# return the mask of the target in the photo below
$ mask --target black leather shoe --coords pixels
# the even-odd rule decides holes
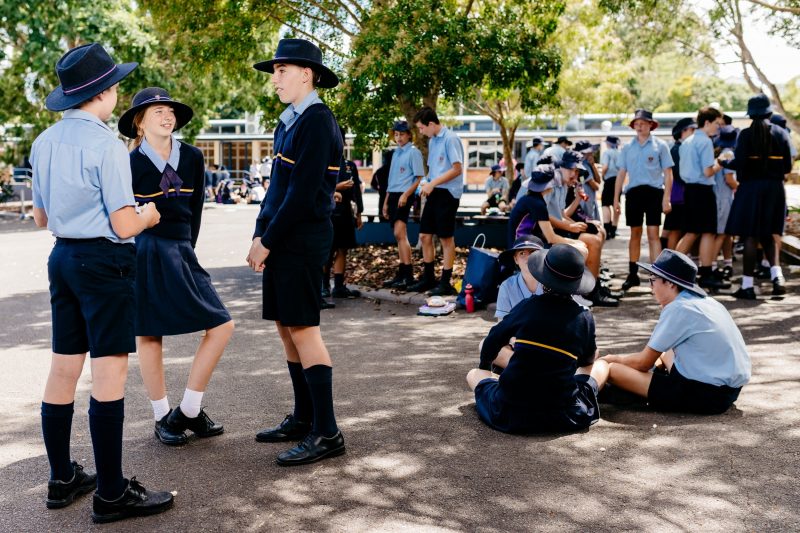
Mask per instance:
[[[184,431],[188,429],[194,433],[198,438],[205,438],[219,435],[224,432],[224,426],[213,422],[208,416],[202,408],[197,417],[193,418],[186,417],[178,405],[170,414],[167,421],[170,429]]]
[[[163,418],[155,423],[154,433],[158,440],[167,445],[174,446],[179,446],[185,444],[187,441],[187,437],[183,432],[183,430],[178,430],[172,427],[169,422],[169,416],[174,412],[171,409]]]
[[[610,296],[606,294],[601,290],[598,290],[593,293],[587,296],[592,302],[594,307],[619,307],[619,300]]]
[[[331,437],[324,437],[312,433],[294,447],[278,455],[276,459],[277,464],[281,466],[293,466],[311,463],[327,458],[337,456],[345,453],[345,446],[343,437],[341,431]]]
[[[635,286],[639,286],[641,283],[639,278],[637,274],[630,273],[625,280],[622,285],[621,290],[626,291],[630,289]]]
[[[165,491],[149,491],[137,481],[134,475],[129,481],[125,491],[118,499],[111,501],[103,499],[96,493],[94,494],[92,518],[95,523],[106,523],[133,517],[151,515],[163,512],[172,507],[174,500],[173,493]]]
[[[781,275],[772,280],[773,287],[772,291],[772,295],[775,296],[785,295],[787,291],[786,288],[784,279]]]
[[[616,299],[621,299],[625,294],[621,291],[615,291],[605,285],[601,284],[599,289],[600,293],[606,296]]]
[[[393,278],[391,279],[384,282],[383,281],[382,287],[385,288],[395,288],[396,284],[401,283],[399,282],[404,281],[404,278],[399,274],[398,274]]]
[[[436,280],[429,280],[424,278],[424,277],[417,282],[412,284],[408,288],[408,292],[425,292],[432,289],[437,286]]]
[[[321,295],[323,298],[327,298],[331,297],[331,291],[330,287],[326,287],[324,286],[321,290]]]
[[[323,299],[322,298],[320,305],[320,309],[323,310],[330,309],[334,309],[336,308],[336,304],[327,300]]]
[[[731,283],[715,278],[713,275],[700,278],[698,284],[701,288],[715,290],[724,289],[728,289],[731,287]]]
[[[448,296],[455,295],[458,293],[453,286],[448,283],[444,284],[440,283],[426,294],[430,296]]]
[[[738,290],[733,293],[733,297],[738,299],[751,300],[756,300],[756,295],[753,287],[745,289],[740,287]]]
[[[331,296],[334,298],[357,298],[361,295],[360,291],[356,290],[348,289],[345,285],[340,287],[334,287],[331,292]]]
[[[73,460],[72,462],[74,473],[73,478],[68,482],[57,480],[50,480],[48,483],[48,493],[46,503],[47,508],[52,509],[57,509],[65,507],[69,505],[78,497],[91,491],[95,490],[97,483],[97,478],[96,474],[88,474],[84,472],[83,467]]]
[[[310,433],[312,425],[311,422],[306,422],[298,420],[292,415],[287,415],[283,421],[278,426],[261,431],[256,436],[256,441],[261,442],[296,442],[304,438]]]

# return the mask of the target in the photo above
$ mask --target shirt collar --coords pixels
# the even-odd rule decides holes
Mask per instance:
[[[651,133],[643,144],[639,142],[638,137],[638,136],[634,138],[634,141],[638,146],[643,147],[647,145],[649,143],[653,141],[653,137],[652,133]]]
[[[409,142],[404,145],[405,146],[399,146],[398,144],[397,149],[398,151],[403,152],[407,151],[413,144],[413,142]]]
[[[704,131],[698,128],[698,129],[695,130],[694,135],[697,137],[701,138],[705,137],[706,138],[710,138]]]
[[[317,103],[322,103],[321,99],[320,99],[316,90],[312,90],[297,107],[291,104],[280,114],[280,119],[285,125],[287,129],[290,128],[297,118],[300,115],[309,107]]]
[[[449,131],[447,127],[445,126],[444,126],[440,129],[439,133],[434,136],[434,138],[439,138],[444,137],[445,134]]]
[[[107,124],[100,120],[96,115],[80,109],[68,109],[62,114],[62,119],[67,120],[84,120],[95,123],[99,125],[106,130],[110,132],[112,131]]]
[[[172,145],[169,159],[165,161],[161,157],[151,145],[143,137],[139,150],[150,159],[150,160],[157,168],[162,174],[169,163],[173,170],[177,171],[180,157],[180,142],[173,136],[171,136]]]

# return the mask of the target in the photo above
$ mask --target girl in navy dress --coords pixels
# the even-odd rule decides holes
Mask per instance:
[[[212,421],[201,407],[202,397],[214,370],[233,332],[234,324],[214,289],[209,275],[199,264],[194,251],[198,236],[204,199],[204,162],[202,154],[196,147],[178,141],[172,134],[191,119],[193,112],[189,106],[173,100],[163,88],[146,88],[135,95],[132,107],[120,118],[119,131],[134,140],[130,157],[134,196],[138,204],[154,203],[162,214],[161,224],[143,233],[137,240],[136,319],[135,326],[142,377],[154,410],[156,437],[166,445],[181,445],[187,441],[185,430],[189,430],[199,437],[217,436],[224,431],[223,426]],[[167,398],[162,355],[162,339],[164,335],[179,335],[202,330],[206,331],[196,352],[183,398],[179,406],[171,411]]]

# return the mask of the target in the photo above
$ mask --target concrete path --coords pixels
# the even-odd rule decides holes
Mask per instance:
[[[670,415],[602,407],[602,419],[588,431],[573,435],[513,436],[493,432],[479,421],[463,376],[477,363],[477,343],[494,322],[489,313],[457,313],[441,318],[417,317],[415,306],[361,299],[343,302],[323,315],[323,333],[333,357],[337,416],[347,442],[348,454],[316,465],[287,469],[276,466],[273,458],[284,446],[255,443],[254,434],[291,411],[291,390],[278,336],[260,317],[260,279],[243,266],[256,212],[254,206],[213,206],[207,209],[197,251],[237,323],[237,330],[204,399],[209,414],[227,427],[224,435],[176,449],[164,447],[152,437],[152,416],[133,354],[126,399],[124,470],[152,488],[177,490],[176,507],[166,514],[105,526],[106,531],[476,531],[796,531],[800,528],[798,466],[800,459],[800,280],[790,275],[788,298],[741,302],[721,296],[742,330],[753,358],[754,376],[732,411],[717,417]],[[40,433],[39,405],[50,359],[50,320],[45,263],[53,238],[28,222],[0,219],[0,402],[0,531],[82,531],[100,529],[91,524],[89,496],[62,511],[47,511],[44,506],[48,468]],[[642,286],[617,309],[596,310],[600,353],[641,348],[660,311]],[[167,381],[171,403],[179,402],[199,335],[186,335],[165,340]],[[94,469],[86,414],[90,382],[88,366],[79,386],[73,430],[73,457]],[[625,272],[627,240],[610,241],[606,261],[620,275]]]

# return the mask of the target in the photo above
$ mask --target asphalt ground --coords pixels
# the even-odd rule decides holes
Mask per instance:
[[[665,414],[602,405],[601,420],[586,432],[564,435],[515,436],[494,432],[479,421],[464,375],[477,363],[477,343],[494,322],[489,312],[433,318],[416,316],[416,306],[365,299],[337,302],[337,309],[323,312],[322,331],[335,363],[334,390],[337,417],[349,448],[345,456],[302,467],[281,468],[273,460],[285,445],[255,443],[254,433],[278,422],[292,409],[291,389],[280,343],[272,325],[260,320],[260,278],[244,266],[256,206],[208,206],[197,251],[238,325],[203,400],[209,414],[227,428],[222,436],[171,449],[154,440],[152,412],[142,385],[135,353],[130,359],[124,440],[124,472],[151,488],[177,491],[175,507],[164,514],[102,526],[107,531],[546,531],[796,531],[800,528],[798,466],[800,459],[800,282],[797,275],[788,275],[789,296],[778,300],[764,296],[754,302],[735,301],[730,295],[719,296],[743,331],[753,362],[753,378],[729,413],[711,417]],[[0,218],[0,364],[0,531],[81,531],[101,529],[90,522],[91,497],[85,497],[66,509],[50,512],[45,506],[48,466],[41,438],[39,408],[50,359],[50,316],[45,265],[53,238],[29,222]],[[633,290],[618,309],[595,309],[600,353],[639,350],[646,342],[660,312],[644,285]],[[165,363],[170,402],[179,403],[199,334],[165,338]],[[90,387],[88,364],[78,386],[72,437],[72,456],[93,471],[87,412]],[[608,244],[604,256],[620,284],[627,265],[627,230]]]

